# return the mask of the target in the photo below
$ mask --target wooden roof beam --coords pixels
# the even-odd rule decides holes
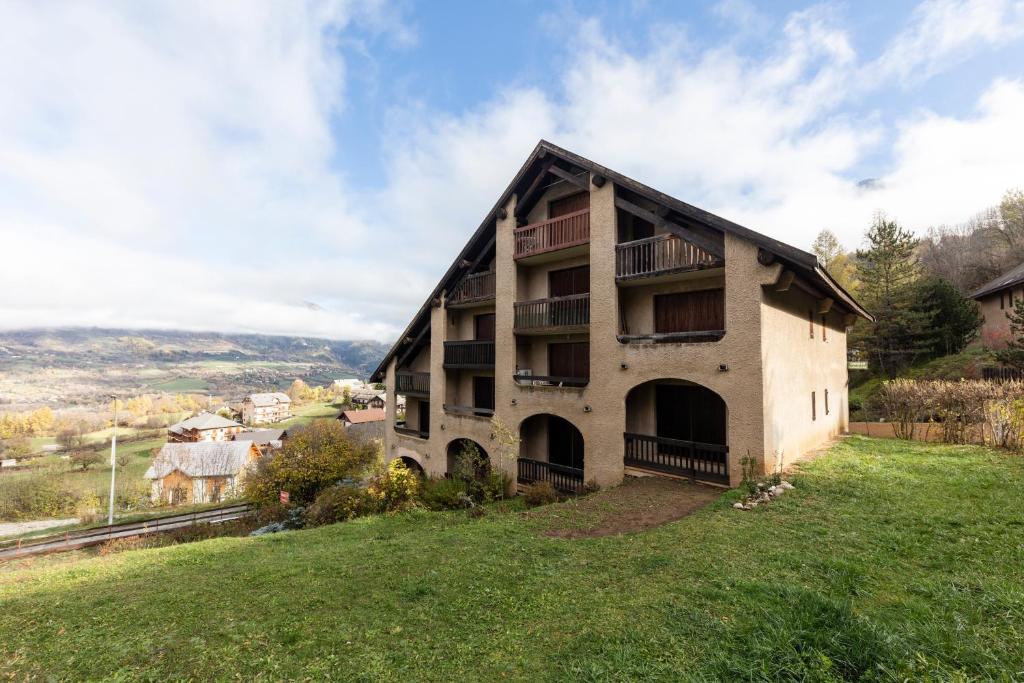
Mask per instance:
[[[544,188],[544,182],[550,169],[554,165],[555,158],[552,154],[541,160],[540,168],[536,177],[522,196],[517,199],[515,211],[515,216],[518,218],[524,217],[529,211],[543,192]]]
[[[556,165],[552,165],[548,170],[553,175],[572,184],[585,191],[589,190],[587,178],[588,174],[585,172],[581,175],[577,175],[563,169]]]
[[[643,208],[621,197],[615,197],[615,203],[616,207],[645,220],[676,235],[719,258],[724,258],[724,247],[686,227],[680,225],[660,216],[656,213]]]

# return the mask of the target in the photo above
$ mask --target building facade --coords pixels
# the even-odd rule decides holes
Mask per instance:
[[[242,402],[242,420],[246,425],[261,424],[270,424],[289,419],[292,415],[290,411],[291,398],[283,392],[272,392],[248,395]]]
[[[151,497],[154,503],[171,505],[216,502],[229,499],[238,495],[247,468],[262,456],[258,446],[251,441],[220,442],[172,443],[164,445],[145,474],[145,478],[151,480]]]
[[[228,441],[243,430],[243,426],[229,419],[211,413],[204,412],[169,427],[167,431],[168,441],[172,443],[190,443],[208,441]]]
[[[585,482],[612,485],[629,473],[660,473],[734,486],[741,480],[742,459],[749,454],[761,472],[791,461],[845,431],[847,424],[846,328],[866,313],[808,254],[686,204],[542,140],[371,378],[387,385],[385,452],[388,459],[401,458],[434,476],[449,472],[461,447],[469,440],[522,484],[544,478],[565,490],[578,490]],[[405,422],[396,421],[395,393],[406,396]]]
[[[971,293],[970,297],[977,302],[984,320],[980,333],[981,340],[986,347],[995,349],[1004,348],[1012,336],[1008,315],[1013,311],[1014,305],[1024,297],[1024,263],[995,278]]]

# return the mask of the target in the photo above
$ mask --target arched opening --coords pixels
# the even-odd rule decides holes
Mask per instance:
[[[490,473],[490,459],[488,453],[479,443],[467,438],[460,438],[449,442],[447,449],[447,472],[449,476],[457,477],[482,479]]]
[[[421,464],[413,458],[408,456],[401,456],[399,459],[406,467],[409,471],[414,473],[421,477],[425,474],[424,470]]]
[[[725,401],[714,391],[696,383],[675,379],[660,379],[643,383],[633,388],[626,397],[624,465],[633,468],[689,477],[695,479],[728,483],[727,407]]]
[[[582,434],[576,426],[564,418],[549,414],[539,414],[525,419],[520,426],[520,455],[517,465],[518,482],[523,484],[549,480],[556,489],[567,492],[577,492],[582,488],[584,477],[584,462],[585,446]]]

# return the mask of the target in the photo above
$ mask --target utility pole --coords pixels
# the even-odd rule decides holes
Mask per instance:
[[[110,490],[108,512],[108,525],[112,525],[114,518],[115,477],[116,475],[116,444],[117,414],[118,408],[116,395],[112,395],[114,416],[111,446],[111,454],[110,458],[111,472]]]

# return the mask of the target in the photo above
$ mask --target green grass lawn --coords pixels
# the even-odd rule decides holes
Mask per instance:
[[[971,447],[936,446],[852,437],[792,478],[797,488],[767,507],[748,512],[732,510],[735,491],[691,516],[643,533],[576,540],[547,537],[543,532],[564,515],[491,512],[479,520],[462,513],[409,513],[260,538],[227,538],[0,574],[0,672],[15,678],[136,680],[551,680],[947,680],[1024,678],[1024,512],[1019,502],[1024,482],[1024,460],[1018,455]]]
[[[286,428],[301,424],[306,424],[316,419],[325,418],[336,418],[341,409],[330,403],[325,403],[317,402],[315,403],[309,403],[297,406],[292,409],[293,417],[287,420],[270,425],[266,425],[267,428]]]
[[[150,390],[174,393],[205,392],[211,387],[207,381],[201,378],[175,378],[154,383],[150,385]]]

